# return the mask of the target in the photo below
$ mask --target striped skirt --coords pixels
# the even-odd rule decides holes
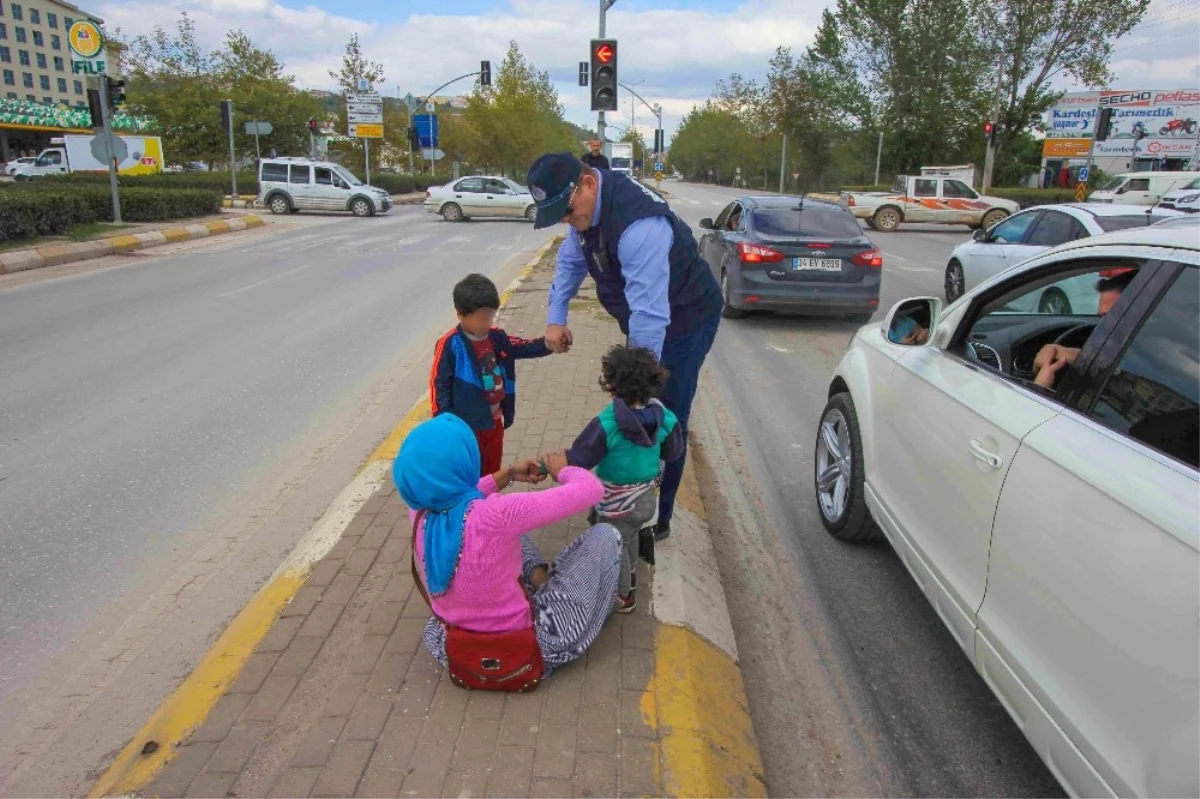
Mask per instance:
[[[536,635],[543,656],[546,677],[554,670],[580,657],[598,636],[604,623],[615,609],[622,543],[620,533],[609,524],[597,524],[565,547],[552,564],[549,581],[532,594]],[[423,640],[431,655],[443,666],[447,665],[445,653],[445,628],[437,619],[431,618],[424,629]],[[526,582],[535,568],[547,564],[541,553],[529,536],[522,536],[523,576]]]

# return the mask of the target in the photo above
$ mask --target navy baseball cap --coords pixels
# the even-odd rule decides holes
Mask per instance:
[[[575,154],[567,152],[545,154],[537,159],[530,168],[527,177],[527,184],[537,208],[535,229],[541,229],[559,223],[566,214],[571,198],[583,169],[583,163]]]

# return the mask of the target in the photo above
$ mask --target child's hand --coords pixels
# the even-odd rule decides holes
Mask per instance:
[[[516,463],[511,466],[513,481],[535,484],[542,482],[547,477],[543,473],[538,459],[527,459]]]
[[[543,455],[541,460],[549,474],[557,483],[559,479],[559,474],[563,468],[569,465],[565,451],[560,451]]]

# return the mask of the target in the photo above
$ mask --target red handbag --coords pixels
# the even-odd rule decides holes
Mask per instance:
[[[416,535],[424,512],[419,512],[413,523],[412,572],[413,580],[434,616],[446,629],[445,651],[450,679],[459,688],[489,691],[518,692],[530,692],[537,688],[544,674],[544,663],[533,625],[535,619],[529,593],[519,576],[517,580],[530,607],[531,626],[523,630],[500,632],[475,632],[448,623],[438,615],[417,569],[415,558]]]

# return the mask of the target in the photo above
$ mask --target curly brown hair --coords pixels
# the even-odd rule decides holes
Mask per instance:
[[[661,395],[670,374],[651,351],[645,348],[615,345],[603,357],[599,385],[603,390],[631,407],[644,406],[651,400]]]

